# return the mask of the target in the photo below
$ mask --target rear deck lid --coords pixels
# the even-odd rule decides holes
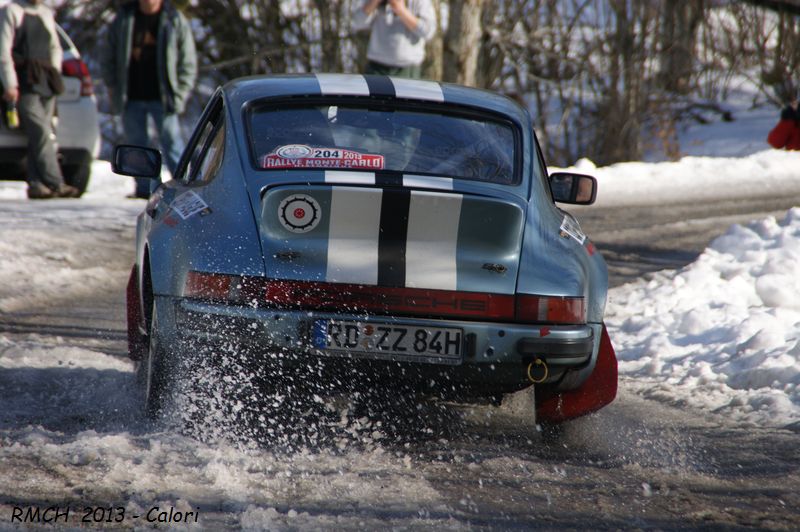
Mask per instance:
[[[259,225],[268,278],[387,287],[398,287],[510,294],[515,292],[524,223],[524,210],[520,202],[480,195],[397,187],[290,184],[268,188],[262,198]]]

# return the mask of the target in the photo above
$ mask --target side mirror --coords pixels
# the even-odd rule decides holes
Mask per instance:
[[[597,181],[594,177],[586,175],[573,173],[560,172],[549,175],[550,186],[553,197],[556,202],[579,205],[590,205],[595,202],[598,188]]]
[[[115,148],[112,161],[112,170],[118,174],[136,177],[153,178],[159,178],[161,173],[162,160],[160,152],[155,149],[137,146],[127,145],[120,145]]]

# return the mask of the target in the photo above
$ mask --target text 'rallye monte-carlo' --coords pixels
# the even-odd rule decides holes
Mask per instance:
[[[548,175],[527,111],[505,96],[457,85],[379,76],[319,74],[246,78],[227,83],[211,97],[191,137],[174,178],[158,188],[137,220],[137,253],[127,292],[129,349],[145,391],[147,412],[158,415],[178,380],[210,384],[218,373],[199,369],[226,366],[230,352],[239,360],[237,371],[270,369],[275,381],[308,379],[346,391],[394,394],[398,389],[449,400],[495,399],[534,386],[536,421],[554,424],[598,410],[615,399],[618,365],[603,322],[607,288],[606,264],[573,218],[554,203],[591,204],[597,195],[595,179],[565,172]],[[143,147],[118,146],[112,163],[118,174],[158,178],[161,164],[160,153]]]

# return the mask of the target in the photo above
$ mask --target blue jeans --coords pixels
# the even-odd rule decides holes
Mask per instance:
[[[177,114],[171,113],[164,113],[162,102],[155,100],[129,100],[126,104],[122,115],[124,134],[127,143],[142,146],[150,146],[148,131],[148,116],[152,117],[156,127],[165,163],[170,172],[174,175],[181,155],[185,145],[181,133],[180,121]],[[146,198],[159,185],[159,180],[144,178],[136,178],[136,196]]]

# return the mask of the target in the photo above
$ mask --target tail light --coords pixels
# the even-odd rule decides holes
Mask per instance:
[[[232,276],[190,271],[187,275],[184,290],[184,296],[190,298],[204,299],[223,302],[231,300],[230,295],[230,288],[234,278]]]
[[[94,93],[93,88],[93,84],[87,65],[80,59],[75,58],[63,61],[62,66],[62,72],[64,76],[80,78],[81,86],[80,96],[92,96]]]
[[[494,294],[488,293],[316,282],[267,279],[190,271],[187,276],[184,288],[184,297],[234,304],[312,310],[342,311],[354,313],[391,314],[428,316],[525,323],[580,324],[587,322],[584,298]]]
[[[184,287],[184,296],[188,298],[202,299],[217,302],[223,302],[241,305],[258,305],[263,303],[263,281],[259,278],[190,271],[187,275]]]
[[[586,322],[586,315],[585,300],[580,297],[559,297],[528,295],[516,295],[516,321],[529,323],[533,322],[538,323],[581,324]]]

